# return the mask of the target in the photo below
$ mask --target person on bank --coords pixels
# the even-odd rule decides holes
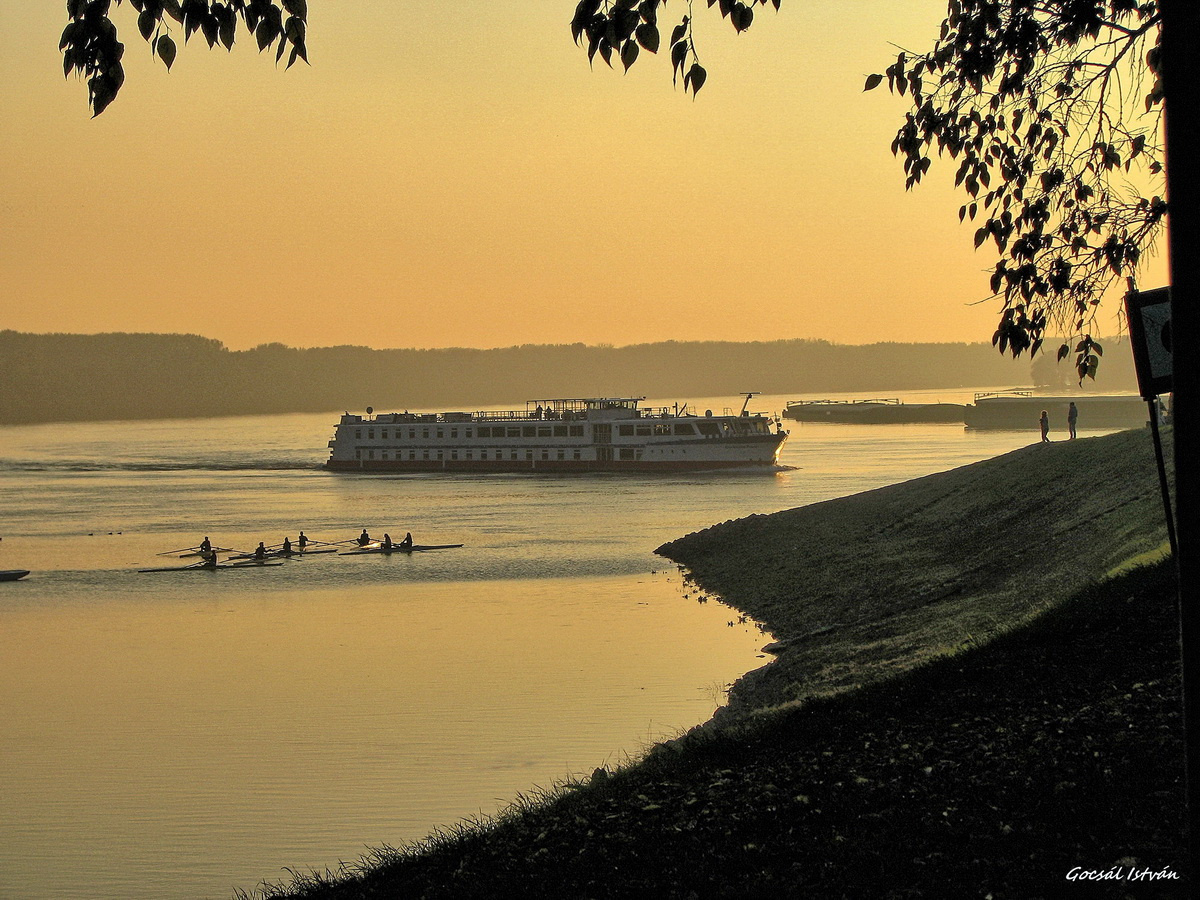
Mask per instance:
[[[1048,436],[1049,432],[1049,419],[1047,410],[1042,410],[1040,418],[1041,440],[1043,442],[1051,442]]]
[[[1072,400],[1069,404],[1067,420],[1068,420],[1069,439],[1074,440],[1077,435],[1077,428],[1078,410],[1076,404]]]

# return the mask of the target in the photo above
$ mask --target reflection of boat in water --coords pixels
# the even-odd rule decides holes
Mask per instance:
[[[1068,395],[1046,396],[1027,391],[1010,391],[975,394],[975,404],[965,407],[965,423],[968,428],[1006,430],[1036,430],[1041,410],[1048,411],[1052,430],[1066,430],[1069,403],[1074,402],[1078,410],[1078,427],[1082,429],[1101,428],[1132,428],[1146,425],[1149,420],[1148,404],[1138,395]]]
[[[695,471],[774,466],[787,435],[781,428],[772,429],[772,417],[748,411],[749,395],[739,413],[698,415],[687,407],[640,408],[641,398],[559,399],[527,402],[524,411],[447,412],[432,414],[391,413],[365,416],[344,414],[336,427],[327,468],[343,471],[400,472],[500,472]]]
[[[804,422],[825,422],[850,424],[945,423],[962,424],[964,420],[964,405],[951,403],[907,403],[895,398],[881,399],[843,400],[801,400],[788,402],[782,416]]]

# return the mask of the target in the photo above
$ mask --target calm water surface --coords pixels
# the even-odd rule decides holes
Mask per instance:
[[[700,603],[653,549],[664,541],[723,520],[841,496],[991,457],[1037,440],[1035,431],[980,433],[945,425],[868,427],[794,424],[781,462],[793,468],[774,474],[627,476],[347,476],[320,470],[335,414],[165,422],[61,424],[0,428],[0,568],[32,568],[30,578],[0,588],[0,898],[223,898],[294,869],[335,867],[375,846],[419,839],[439,825],[495,811],[517,795],[634,755],[649,742],[709,719],[731,680],[764,663],[762,631],[715,601]],[[181,562],[161,552],[193,546],[207,533],[218,546],[248,548],[305,532],[327,541],[351,537],[363,527],[424,543],[465,543],[462,550],[388,557],[312,557],[267,570],[137,575],[136,568]],[[789,397],[759,397],[753,408],[779,411]],[[907,397],[964,402],[967,390]],[[717,409],[734,401],[700,398],[695,405]]]

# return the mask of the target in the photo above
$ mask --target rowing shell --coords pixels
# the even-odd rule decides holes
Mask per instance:
[[[303,550],[294,550],[286,552],[279,550],[275,550],[267,551],[267,556],[277,558],[292,558],[317,554],[338,553],[338,548],[329,548],[327,549]],[[239,554],[228,558],[232,560],[243,560],[254,559],[253,554]]]
[[[248,564],[244,563],[234,564],[218,564],[217,566],[197,565],[138,569],[139,573],[176,572],[198,572],[211,571],[215,569],[229,570],[255,568],[266,566],[279,566],[285,564],[282,562],[258,562]]]
[[[352,555],[395,552],[404,553],[433,550],[460,548],[464,544],[428,545],[414,545],[407,547],[395,545],[389,548],[383,546],[356,550],[345,551],[340,555]]]
[[[0,573],[0,581],[16,581],[30,574],[30,570],[2,570]]]

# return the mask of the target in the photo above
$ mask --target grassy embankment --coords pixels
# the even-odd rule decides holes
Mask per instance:
[[[707,726],[653,749],[638,763],[520,801],[495,819],[452,827],[411,848],[385,849],[341,876],[310,875],[261,894],[315,898],[384,897],[930,897],[1183,896],[1182,726],[1178,709],[1177,626],[1172,568],[1161,559],[1165,532],[1148,434],[1128,432],[1104,438],[1030,447],[990,461],[840,500],[719,525],[665,545],[660,552],[690,567],[699,589],[716,592],[769,626],[780,642],[777,661],[738,683],[728,710]],[[1116,872],[1124,878],[1085,884],[1066,880],[1072,867]],[[1179,880],[1128,880],[1143,869],[1174,872]]]

